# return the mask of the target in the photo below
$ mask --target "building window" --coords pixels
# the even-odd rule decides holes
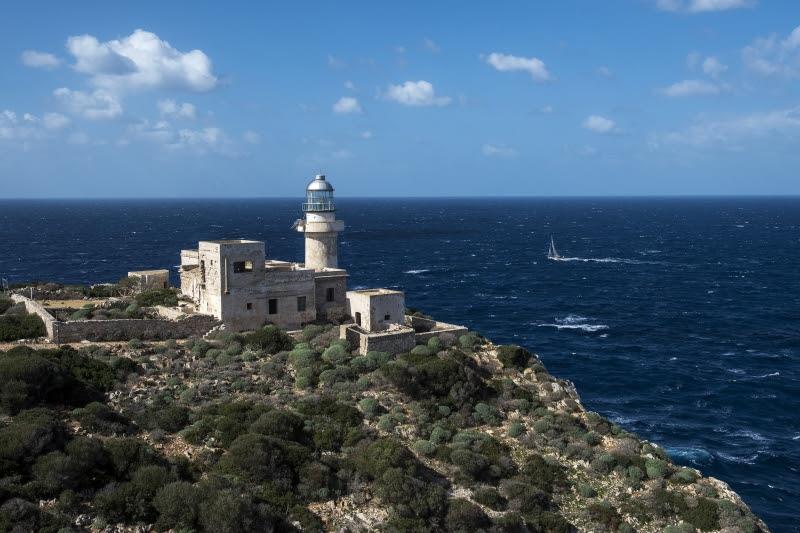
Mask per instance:
[[[253,272],[253,261],[238,261],[233,264],[234,269],[234,273],[238,273]]]
[[[355,315],[355,321],[356,325],[360,327],[361,325],[361,314],[360,312],[356,312]]]
[[[278,300],[276,299],[269,299],[268,304],[268,313],[272,315],[278,313]]]
[[[392,317],[388,314],[387,313],[384,317],[384,321],[389,321],[391,318]]]
[[[326,300],[327,302],[331,302],[335,301],[335,289],[332,287],[330,287],[326,289]]]
[[[246,309],[248,310],[252,310],[253,308],[253,304],[249,302],[247,303],[246,304]]]
[[[298,312],[302,312],[306,311],[306,296],[300,296],[298,297],[297,298],[297,310]]]

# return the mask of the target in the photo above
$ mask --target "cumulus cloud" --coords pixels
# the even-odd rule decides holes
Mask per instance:
[[[786,38],[780,38],[775,35],[755,40],[752,44],[743,49],[742,56],[745,66],[750,70],[760,75],[770,77],[796,78],[800,77],[800,26],[797,26]]]
[[[702,63],[702,69],[705,74],[713,78],[718,78],[728,70],[728,67],[722,63],[714,56],[708,56]]]
[[[70,122],[69,118],[59,113],[46,113],[42,118],[42,123],[45,129],[52,130],[58,130],[68,126]]]
[[[722,88],[716,84],[702,80],[683,80],[661,89],[660,92],[664,95],[669,97],[706,96],[719,94]]]
[[[720,11],[743,8],[752,7],[756,5],[756,0],[656,0],[656,6],[660,9],[666,11],[677,12],[698,13]]]
[[[211,61],[205,53],[197,49],[186,52],[181,52],[151,32],[138,29],[125,38],[102,42],[92,35],[71,36],[67,41],[67,50],[75,59],[74,70],[89,75],[94,86],[115,91],[145,89],[170,88],[198,91],[207,91],[215,88],[218,84],[218,78],[214,75]]]
[[[196,115],[196,110],[194,105],[190,103],[178,103],[172,99],[162,99],[157,102],[157,106],[162,117],[172,117],[190,119],[195,119]]]
[[[40,137],[41,133],[36,124],[38,120],[34,116],[26,113],[20,120],[16,112],[9,110],[3,110],[0,114],[0,141],[13,141],[26,140]]]
[[[700,148],[737,148],[743,143],[750,141],[769,138],[782,137],[793,139],[800,133],[800,107],[757,113],[720,120],[707,120],[699,121],[685,129],[654,136],[651,143],[655,148],[665,144],[674,145],[682,145]]]
[[[497,157],[508,158],[517,156],[517,151],[509,146],[492,144],[488,143],[483,145],[481,150],[483,154],[488,157]]]
[[[39,68],[50,70],[57,68],[62,62],[53,54],[31,50],[24,50],[20,57],[21,62],[28,67]]]
[[[596,133],[605,134],[615,131],[616,127],[616,123],[612,120],[602,116],[596,115],[591,115],[585,119],[582,125],[586,129]]]
[[[357,114],[362,113],[362,109],[357,99],[353,97],[343,97],[333,104],[333,112],[340,114]]]
[[[55,90],[53,94],[72,114],[91,120],[99,120],[116,118],[122,114],[122,106],[115,96],[104,90],[98,89],[90,93],[81,91],[77,91],[62,87]]]
[[[445,106],[450,104],[452,100],[450,97],[436,96],[434,86],[430,83],[423,80],[417,81],[407,81],[400,85],[390,85],[385,94],[385,98],[407,106],[423,107],[421,106]]]
[[[535,81],[540,83],[550,81],[553,79],[546,67],[545,63],[536,57],[527,58],[499,53],[492,53],[485,57],[486,62],[497,70],[502,72],[517,71],[523,71],[528,72]]]
[[[166,151],[178,153],[182,152],[198,155],[204,155],[212,153],[232,157],[239,155],[235,148],[235,144],[221,128],[215,127],[208,127],[196,129],[186,128],[175,129],[169,122],[162,120],[153,124],[146,120],[144,120],[129,127],[126,136],[117,143],[121,145],[127,145],[134,141],[153,143],[160,146]],[[251,140],[256,140],[251,135]]]

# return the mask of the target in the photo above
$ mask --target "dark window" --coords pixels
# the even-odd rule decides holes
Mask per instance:
[[[361,314],[360,312],[356,312],[355,315],[355,321],[357,326],[361,326]]]
[[[251,272],[253,271],[253,265],[252,261],[237,261],[239,262],[234,262],[233,267],[234,273],[238,273]]]
[[[298,312],[302,312],[306,311],[306,297],[304,296],[301,296],[297,297],[297,310]]]
[[[327,302],[331,302],[335,301],[335,289],[332,287],[330,287],[326,289],[326,300]]]
[[[384,317],[384,321],[389,321],[391,318],[392,317],[388,314],[387,313]]]
[[[276,299],[269,299],[268,306],[268,313],[271,314],[277,314],[278,312],[278,300]]]
[[[252,310],[253,308],[253,304],[248,302],[247,304],[246,302],[246,309],[248,310]]]

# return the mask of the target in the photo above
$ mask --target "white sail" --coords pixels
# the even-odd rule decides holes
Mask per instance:
[[[547,255],[548,259],[559,259],[560,257],[555,247],[554,241],[552,235],[551,236],[550,244],[549,248],[548,253]]]

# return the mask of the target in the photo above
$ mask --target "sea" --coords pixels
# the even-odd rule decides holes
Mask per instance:
[[[697,468],[728,483],[775,532],[800,531],[800,198],[576,198],[356,199],[339,198],[337,215],[347,225],[339,240],[339,264],[350,272],[350,288],[389,287],[405,290],[407,305],[444,321],[463,324],[498,343],[516,343],[536,352],[554,375],[574,381],[586,407],[612,419],[626,429],[663,446],[677,463]],[[303,261],[303,238],[291,226],[299,216],[302,199],[144,200],[0,200],[0,276],[12,283],[34,280],[89,283],[116,281],[132,269],[170,268],[176,283],[180,249],[195,248],[201,239],[242,238],[265,240],[268,258]],[[551,235],[562,260],[546,259]]]

